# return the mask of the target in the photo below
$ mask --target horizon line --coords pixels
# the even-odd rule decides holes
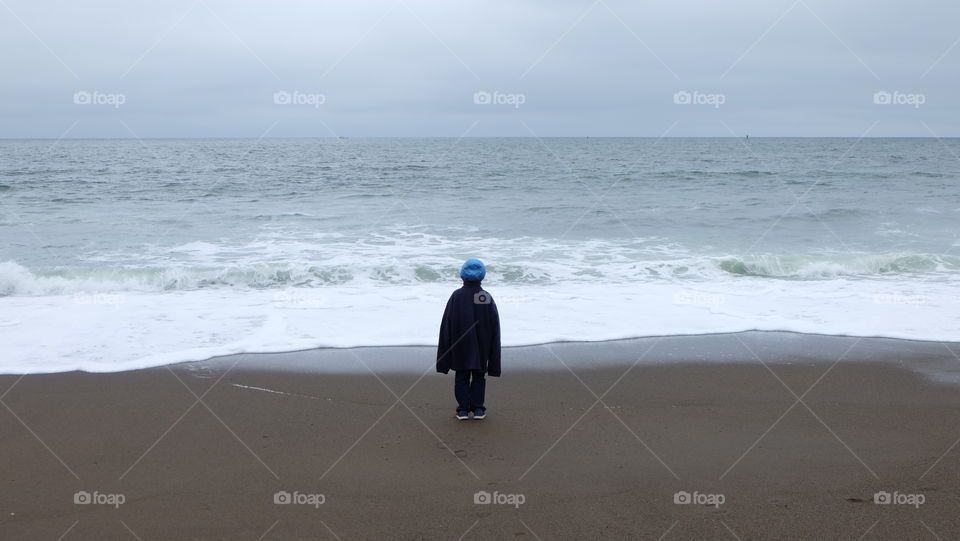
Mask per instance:
[[[297,139],[325,139],[336,140],[359,139],[528,139],[532,140],[541,139],[648,139],[652,140],[671,139],[836,139],[928,139],[933,140],[956,139],[960,136],[904,135],[877,136],[839,135],[788,135],[752,136],[746,134],[742,136],[722,135],[718,136],[702,135],[676,136],[593,135],[550,135],[544,136],[522,135],[489,135],[467,136],[443,135],[372,135],[350,136],[277,136],[264,137],[246,136],[171,136],[123,137],[96,136],[90,137],[8,137],[0,136],[0,141],[73,141],[96,140],[134,141],[143,140],[274,140]]]

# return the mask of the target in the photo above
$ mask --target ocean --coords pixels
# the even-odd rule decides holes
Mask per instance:
[[[960,139],[633,139],[439,138],[395,139],[2,140],[0,148],[0,372],[116,371],[244,352],[277,352],[319,347],[435,344],[442,311],[464,259],[477,256],[489,265],[485,285],[500,307],[504,345],[760,330],[954,341],[960,324]]]

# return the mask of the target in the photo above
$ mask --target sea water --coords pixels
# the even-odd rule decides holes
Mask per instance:
[[[244,352],[271,352],[330,346],[434,344],[445,300],[459,284],[458,269],[464,258],[477,257],[488,263],[486,286],[499,305],[504,345],[750,330],[754,329],[954,341],[960,324],[960,140],[914,139],[463,139],[67,140],[0,140],[0,372],[114,371]]]

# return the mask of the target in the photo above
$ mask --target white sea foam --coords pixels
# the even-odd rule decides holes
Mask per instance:
[[[347,285],[320,289],[294,288],[243,291],[226,288],[185,291],[112,293],[6,297],[0,300],[0,343],[5,344],[0,373],[52,372],[78,369],[96,372],[120,371],[244,352],[276,352],[321,347],[343,347],[367,345],[434,345],[442,306],[456,283],[422,283],[406,285]],[[879,280],[774,281],[755,277],[734,277],[725,282],[691,284],[659,282],[620,284],[587,283],[505,284],[492,277],[485,284],[499,302],[505,346],[568,340],[599,340],[629,337],[740,331],[754,329],[954,341],[960,322],[956,282],[932,282],[912,284]]]
[[[74,370],[119,371],[244,352],[276,352],[321,347],[434,344],[441,309],[457,282],[456,271],[461,255],[472,249],[491,264],[487,284],[501,307],[504,345],[753,330],[775,330],[953,341],[959,324],[957,259],[942,255],[894,253],[805,255],[695,256],[677,245],[652,239],[623,241],[595,240],[562,243],[540,239],[461,239],[457,241],[420,234],[355,243],[338,235],[315,239],[260,238],[242,245],[198,241],[172,247],[149,247],[138,254],[101,254],[88,265],[36,272],[12,261],[0,262],[0,342],[5,345],[0,372],[19,373]]]
[[[223,288],[247,289],[295,287],[325,288],[329,286],[440,283],[456,279],[456,269],[464,257],[479,254],[490,262],[491,274],[507,285],[581,282],[614,284],[638,281],[674,281],[721,282],[735,276],[756,276],[775,279],[806,280],[897,277],[909,283],[921,274],[924,281],[939,273],[948,278],[960,272],[960,255],[891,252],[887,253],[753,254],[748,256],[691,254],[681,246],[656,239],[559,242],[535,238],[499,239],[462,238],[455,241],[444,237],[420,234],[409,238],[362,242],[326,235],[321,239],[260,238],[241,244],[194,242],[172,247],[150,246],[138,253],[102,253],[85,259],[89,264],[33,271],[13,261],[0,261],[0,296],[47,295],[99,292],[153,292]]]

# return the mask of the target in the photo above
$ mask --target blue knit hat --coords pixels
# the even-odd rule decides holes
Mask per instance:
[[[460,272],[460,276],[463,280],[474,281],[482,281],[485,276],[486,270],[484,263],[477,259],[468,259],[462,266]]]

